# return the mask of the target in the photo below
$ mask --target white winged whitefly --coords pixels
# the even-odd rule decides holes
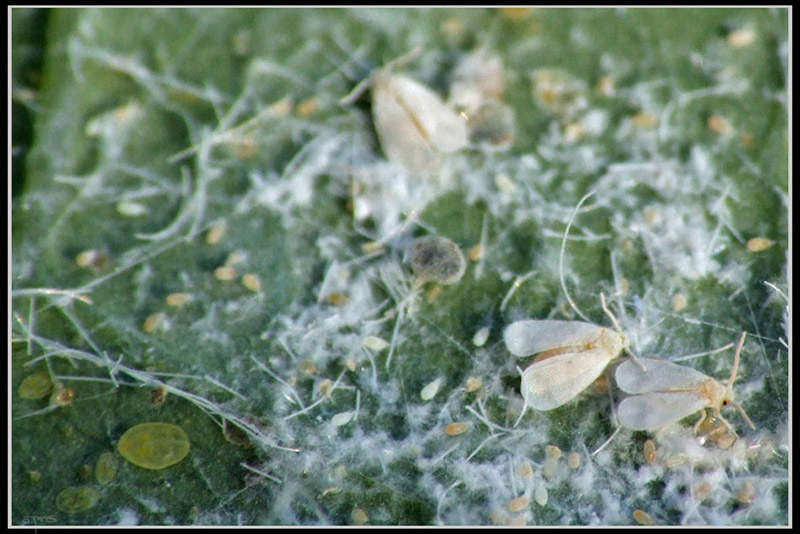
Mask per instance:
[[[614,317],[606,306],[604,297],[601,293],[601,300],[604,311],[611,317],[616,330],[581,321],[547,320],[520,320],[507,326],[503,334],[506,346],[511,353],[518,357],[537,355],[537,360],[522,373],[521,392],[526,406],[542,411],[552,410],[570,401],[595,381],[607,367],[626,347],[626,341],[620,330]]]
[[[443,101],[433,90],[407,76],[393,72],[393,68],[417,54],[416,50],[375,71],[339,103],[346,104],[355,100],[367,85],[371,86],[373,119],[382,149],[388,160],[399,163],[414,173],[429,174],[437,172],[442,164],[442,154],[454,152],[468,145],[468,132],[466,119]]]
[[[618,387],[625,392],[632,395],[622,400],[618,406],[617,415],[620,423],[623,427],[633,430],[659,430],[698,411],[702,412],[700,419],[693,425],[695,434],[707,416],[706,409],[710,408],[715,416],[735,435],[733,428],[721,415],[721,408],[730,405],[737,409],[750,427],[755,429],[754,425],[741,407],[734,402],[733,384],[736,378],[740,354],[746,335],[743,331],[736,348],[733,367],[726,386],[697,370],[665,360],[646,358],[639,359],[643,366],[636,365],[633,361],[625,361],[615,370],[615,377]]]

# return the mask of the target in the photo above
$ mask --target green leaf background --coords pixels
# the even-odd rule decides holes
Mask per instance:
[[[659,524],[788,524],[788,216],[787,9],[18,9],[11,9],[13,106],[11,382],[11,524],[404,524],[629,525],[641,509]],[[637,354],[674,358],[714,350],[747,335],[735,390],[757,429],[750,430],[733,410],[724,412],[741,437],[729,450],[697,442],[689,419],[657,439],[657,463],[647,465],[641,447],[652,434],[623,430],[594,455],[615,431],[609,394],[589,391],[550,413],[528,410],[515,428],[522,406],[518,361],[503,347],[502,328],[520,318],[579,319],[561,286],[562,273],[567,292],[591,322],[611,326],[599,303],[603,291]],[[372,71],[418,46],[422,52],[400,70],[446,96],[451,72],[465,55],[482,48],[501,58],[505,71],[505,101],[514,111],[517,136],[508,152],[465,150],[448,160],[449,175],[426,181],[383,161],[370,114],[369,92],[350,106],[338,102]],[[482,242],[483,252],[456,285],[415,289],[401,252],[410,237],[434,232],[456,241],[466,253]],[[192,449],[181,463],[162,470],[146,471],[118,457],[115,445],[126,428],[145,421],[173,422],[186,430]],[[68,407],[19,398],[23,378],[44,370],[76,395]],[[537,99],[533,72],[554,68],[574,93],[574,112],[562,112]],[[70,514],[55,507],[59,492],[74,485],[97,488],[99,500],[92,509]],[[732,349],[682,361],[722,381],[731,373]],[[118,471],[110,484],[99,485],[92,471],[101,453],[117,454]],[[561,238],[580,198],[595,191],[575,217],[560,265]],[[233,252],[239,257],[234,281],[214,276]],[[77,254],[95,248],[104,260],[89,266],[76,264]],[[392,343],[392,349],[364,349],[361,341],[372,334]],[[552,469],[544,448],[551,443],[565,452]],[[465,433],[450,437],[443,429],[459,420],[470,424]],[[440,376],[435,398],[425,402],[419,391]],[[774,243],[758,253],[746,246],[756,236]],[[240,282],[246,272],[261,280],[255,293]],[[181,307],[166,304],[171,293],[191,295]],[[475,347],[473,335],[489,326],[488,343]],[[162,405],[150,401],[158,386],[169,392]],[[354,419],[338,427],[330,419],[349,411]],[[221,241],[208,243],[209,230],[225,227]],[[566,466],[569,450],[581,457],[577,470]],[[384,242],[383,253],[365,253],[374,239]],[[482,381],[477,392],[463,387],[470,376]],[[160,327],[144,328],[146,319],[159,312]],[[703,484],[711,489],[708,499],[693,499]],[[518,511],[508,507],[520,495],[528,500]],[[359,201],[367,217],[353,216]],[[612,79],[613,91],[596,89]]]

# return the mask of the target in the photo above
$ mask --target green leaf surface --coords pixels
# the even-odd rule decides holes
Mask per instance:
[[[14,146],[11,251],[11,523],[17,525],[255,525],[430,524],[634,525],[634,510],[644,510],[660,525],[784,525],[788,523],[788,139],[787,84],[788,14],[787,9],[13,9],[11,13]],[[734,392],[757,429],[728,407],[722,412],[740,437],[726,450],[691,434],[697,414],[658,434],[617,429],[613,409],[623,395],[610,379],[550,412],[523,411],[519,372],[531,361],[513,357],[503,345],[502,328],[519,318],[581,320],[612,327],[600,304],[603,292],[635,354],[673,359],[723,381],[730,375],[734,343],[747,331]],[[447,97],[454,72],[467,55],[483,49],[503,63],[503,101],[514,112],[515,140],[505,152],[469,147],[447,156],[441,174],[422,178],[384,159],[372,119],[369,90],[350,104],[340,101],[374,70],[418,47],[418,55],[393,68]],[[142,469],[117,456],[116,443],[135,424],[158,421],[181,426],[192,446],[183,461],[162,470]],[[455,285],[417,284],[402,257],[413,237],[441,235],[460,245],[469,265]],[[60,397],[22,398],[17,390],[28,375],[49,375]],[[68,514],[57,507],[58,495],[72,487],[90,487],[87,509]],[[118,467],[108,484],[95,482],[95,463],[112,450]],[[657,443],[656,464],[646,464],[641,446],[650,437]],[[468,431],[450,437],[445,426],[467,421]],[[439,377],[439,389],[426,401],[419,392]],[[472,338],[483,327],[491,328],[487,342],[477,347]],[[544,447],[554,444],[565,454],[549,461]],[[366,336],[382,337],[389,345],[363,346]],[[752,237],[769,239],[766,250],[753,250]],[[566,466],[570,450],[581,456],[577,469]],[[706,500],[693,500],[705,483],[712,488]],[[469,378],[480,380],[480,389],[464,388]]]

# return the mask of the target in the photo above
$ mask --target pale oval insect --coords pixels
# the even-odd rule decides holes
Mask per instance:
[[[569,467],[574,470],[580,468],[581,458],[579,453],[575,451],[571,451],[567,457],[567,463]]]
[[[317,388],[320,394],[324,397],[328,398],[332,394],[334,382],[330,378],[326,378],[318,383]]]
[[[205,239],[207,244],[214,245],[220,243],[227,230],[227,223],[223,220],[222,220],[215,223],[209,230],[206,235]]]
[[[108,257],[102,252],[96,249],[88,249],[78,254],[75,259],[76,262],[79,266],[91,269],[95,271],[99,271],[104,269],[108,263]]]
[[[688,301],[687,297],[682,293],[678,293],[673,296],[671,303],[673,312],[678,312],[687,307]]]
[[[558,446],[554,445],[547,445],[545,448],[545,453],[547,458],[556,461],[561,458],[562,454],[561,450]]]
[[[641,509],[637,509],[633,511],[632,515],[635,521],[641,525],[646,526],[652,526],[656,524],[654,519],[651,515]]]
[[[180,307],[189,302],[192,298],[190,294],[184,293],[176,292],[168,294],[165,300],[167,304],[172,307]]]
[[[445,434],[449,436],[456,436],[461,434],[467,431],[469,427],[469,423],[465,422],[455,422],[451,423],[445,427]]]
[[[450,239],[434,235],[428,235],[415,239],[406,250],[404,260],[409,264],[420,282],[432,281],[446,285],[453,284],[460,280],[466,270],[466,260],[458,245]]]
[[[466,381],[464,388],[467,393],[470,393],[476,391],[482,387],[482,381],[476,377],[470,376]]]
[[[504,331],[504,341],[509,351],[516,356],[521,357],[539,354],[539,359],[523,371],[521,391],[526,405],[541,411],[552,410],[571,400],[595,381],[603,372],[610,361],[617,357],[626,344],[623,336],[611,329],[579,321],[543,320],[523,320],[512,323]]]
[[[775,242],[771,240],[763,237],[754,237],[747,241],[746,246],[749,251],[754,252],[760,252],[766,250],[771,247]]]
[[[537,503],[541,506],[546,506],[548,499],[548,491],[542,484],[538,484],[534,491],[534,498]]]
[[[454,110],[447,106],[437,94],[424,85],[406,76],[392,73],[389,66],[376,72],[372,78],[372,115],[382,148],[388,160],[400,163],[410,171],[425,174],[436,172],[442,164],[441,154],[457,151],[468,144],[467,122]]]
[[[354,413],[353,411],[344,411],[346,412],[341,412],[334,415],[331,419],[332,424],[337,427],[342,426],[348,423],[352,420]]]
[[[649,439],[644,442],[642,452],[644,458],[647,464],[652,465],[655,463],[656,457],[656,444],[651,440]]]
[[[481,244],[477,244],[470,248],[468,255],[471,261],[479,261],[484,256],[485,252],[485,248]]]
[[[694,426],[695,435],[702,422],[707,418],[706,408],[710,408],[713,414],[733,432],[732,426],[720,415],[721,408],[730,404],[737,408],[750,427],[755,428],[742,408],[733,401],[733,391],[732,386],[735,380],[739,362],[739,355],[746,336],[743,332],[736,349],[732,371],[727,385],[722,385],[716,380],[694,369],[663,360],[646,358],[640,359],[641,365],[629,360],[620,365],[615,371],[616,384],[624,391],[633,395],[622,400],[619,405],[617,414],[621,425],[632,430],[657,430],[699,411],[703,412],[701,417]]]
[[[237,276],[235,269],[230,266],[224,265],[215,269],[214,275],[218,280],[223,281],[229,281],[234,280]]]
[[[527,507],[529,503],[529,499],[525,496],[521,496],[511,500],[508,505],[508,509],[512,512],[516,512],[521,510]]]
[[[188,438],[182,428],[174,424],[159,422],[151,422],[136,425],[127,430],[120,439],[118,445],[118,451],[126,460],[139,467],[155,470],[166,468],[179,462],[188,454],[190,446]]]
[[[442,381],[442,377],[439,377],[422,388],[420,393],[420,397],[425,401],[431,400],[435,396],[438,391]]]
[[[260,291],[261,287],[260,280],[258,276],[252,273],[247,273],[242,276],[241,283],[249,290],[256,293]]]
[[[113,453],[109,452],[104,452],[99,457],[95,467],[95,477],[99,485],[107,485],[114,479],[117,469],[117,462]]]
[[[56,499],[56,507],[62,512],[71,514],[78,513],[91,509],[97,504],[100,496],[97,490],[88,486],[82,487],[72,487],[66,488],[59,493]]]
[[[484,345],[487,341],[490,333],[489,327],[482,327],[474,334],[473,339],[473,343],[476,347],[480,347]]]
[[[389,347],[389,343],[383,339],[379,337],[370,335],[365,337],[362,341],[362,346],[371,350],[378,352],[382,351]]]
[[[357,507],[352,510],[351,515],[352,524],[357,525],[365,525],[368,521],[368,516],[366,512],[362,509]]]
[[[18,392],[19,396],[24,399],[31,400],[39,399],[49,395],[53,388],[53,385],[49,374],[45,371],[40,371],[27,376],[19,385]]]
[[[755,32],[749,28],[744,28],[736,30],[729,33],[727,37],[728,44],[733,48],[739,48],[747,46],[753,43],[756,38]]]
[[[162,312],[155,312],[147,317],[143,323],[142,328],[144,331],[150,333],[155,331],[158,329],[166,329],[168,325],[166,314]]]
[[[124,216],[132,217],[136,217],[144,215],[148,213],[148,210],[146,206],[137,202],[124,200],[117,203],[116,208],[119,213]]]
[[[239,250],[235,250],[230,252],[225,261],[223,265],[228,267],[232,267],[236,265],[241,263],[247,259],[247,255],[246,252]]]

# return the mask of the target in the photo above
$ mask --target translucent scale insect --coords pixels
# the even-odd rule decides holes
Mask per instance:
[[[606,306],[602,293],[601,300],[604,311],[612,318],[617,331],[586,322],[554,320],[523,320],[512,323],[504,331],[504,341],[509,351],[516,356],[523,357],[538,354],[537,360],[523,372],[521,391],[526,405],[541,411],[553,410],[571,400],[598,378],[612,360],[616,358],[625,347],[625,338],[621,333],[614,317]]]
[[[733,401],[733,384],[737,374],[740,352],[747,334],[743,331],[736,348],[731,375],[726,385],[694,369],[664,360],[645,358],[640,359],[642,367],[631,361],[624,362],[615,370],[615,376],[618,387],[633,396],[624,398],[619,405],[617,414],[621,425],[626,428],[634,430],[657,430],[699,411],[703,412],[701,417],[694,426],[695,434],[707,416],[705,408],[710,408],[715,416],[733,432],[732,426],[720,415],[721,408],[730,404],[738,410],[751,428],[755,429],[754,425],[741,407]]]

